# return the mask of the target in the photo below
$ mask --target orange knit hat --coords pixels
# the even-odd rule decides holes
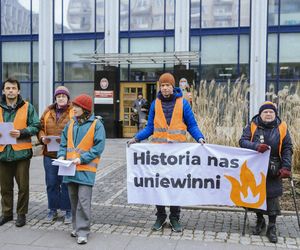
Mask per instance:
[[[174,76],[170,73],[165,73],[161,75],[159,79],[159,84],[165,83],[169,83],[172,84],[173,87],[175,87],[175,80]]]

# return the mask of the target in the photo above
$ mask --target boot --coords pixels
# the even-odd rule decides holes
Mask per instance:
[[[276,225],[274,223],[270,223],[268,226],[266,234],[267,237],[271,243],[277,243],[278,240],[276,232]]]
[[[26,216],[22,214],[18,214],[17,219],[15,225],[18,227],[23,227],[26,223]]]
[[[257,221],[255,228],[252,233],[254,234],[252,235],[260,235],[262,231],[265,227],[266,225],[264,217],[259,217],[258,216]]]

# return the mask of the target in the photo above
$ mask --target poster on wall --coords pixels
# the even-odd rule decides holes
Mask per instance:
[[[95,90],[94,93],[94,104],[113,104],[113,91],[111,90]]]

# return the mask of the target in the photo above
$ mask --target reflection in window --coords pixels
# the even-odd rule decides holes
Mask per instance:
[[[65,80],[93,80],[93,72],[94,70],[92,65],[88,62],[81,62],[79,57],[75,54],[80,53],[92,53],[94,50],[94,41],[92,40],[81,40],[77,41],[65,41],[64,44],[64,67],[65,71],[64,74]]]
[[[125,31],[128,30],[129,26],[128,27],[129,11],[129,0],[121,0],[120,3],[120,29],[121,31]]]
[[[3,35],[22,34],[30,34],[30,0],[25,0],[21,1],[15,0],[12,0],[8,1],[1,1],[1,32]],[[37,15],[33,15],[34,20],[33,21],[35,20]]]
[[[31,80],[30,73],[30,42],[3,42],[2,45],[2,79],[5,79],[12,76],[16,78],[20,81],[29,81]]]
[[[267,45],[268,50],[267,67],[267,78],[276,78],[277,74],[277,35],[275,34],[269,34],[268,37],[268,47]]]
[[[91,96],[94,96],[94,83],[80,82],[82,83],[65,83],[64,86],[65,86],[69,89],[71,98],[73,98],[82,93],[85,93]],[[60,85],[58,83],[56,87]]]
[[[268,17],[268,24],[269,26],[278,25],[278,20],[279,4],[279,0],[269,0],[269,4],[268,9],[269,10]]]
[[[249,35],[241,35],[240,38],[240,51],[239,55],[240,71],[240,75],[242,75],[249,76],[250,71],[249,62],[249,54],[250,40]]]
[[[300,23],[300,1],[298,0],[291,0],[287,1],[281,1],[280,10],[280,25],[299,25]]]
[[[200,0],[191,0],[191,15],[190,20],[191,24],[191,28],[200,28]]]
[[[54,52],[55,50],[54,57],[54,67],[55,81],[62,81],[62,42],[60,41],[55,41],[54,46]]]
[[[20,83],[20,93],[23,99],[30,102],[31,100],[31,84],[29,83]]]
[[[210,80],[213,79],[237,79],[237,61],[238,41],[236,36],[229,36],[208,36],[202,37],[201,65],[202,73],[202,79]]]
[[[202,0],[202,28],[225,27],[234,27],[238,26],[238,7],[239,1],[237,0],[216,1],[206,0]]]
[[[174,9],[175,7],[174,0],[152,0],[154,1],[144,0],[130,0],[130,30],[160,30],[164,29],[164,5],[166,1],[166,29],[174,29]],[[127,14],[125,12],[122,18],[122,19],[126,18]],[[125,26],[120,29],[124,30]],[[124,4],[124,9],[126,6]]]
[[[39,0],[32,0],[32,32],[33,34],[37,34],[39,30]]]
[[[61,33],[62,31],[62,0],[54,0],[54,29],[54,33]]]
[[[63,16],[64,17],[63,22],[64,20],[64,33],[87,32],[94,32],[95,16],[95,5],[94,0],[84,0],[86,1],[78,0],[64,0],[63,2],[64,8],[64,12],[65,12]]]
[[[250,26],[250,10],[251,6],[250,5],[250,0],[240,0],[240,26]]]
[[[39,71],[38,67],[39,63],[39,55],[38,42],[33,42],[33,52],[32,50],[33,58],[33,81],[38,81],[38,77]]]
[[[105,7],[104,3],[104,0],[96,0],[96,26],[97,32],[104,32],[104,26],[105,22],[104,17],[105,19],[104,12]]]

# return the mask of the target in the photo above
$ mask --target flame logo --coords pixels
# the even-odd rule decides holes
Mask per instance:
[[[231,176],[225,175],[225,176],[231,183],[232,187],[230,197],[234,204],[238,206],[253,208],[260,208],[264,204],[266,197],[266,177],[261,171],[261,183],[258,185],[256,185],[256,180],[251,170],[247,166],[247,160],[242,165],[240,175],[240,181]],[[259,196],[257,200],[258,201],[250,202],[245,201],[248,195],[254,197]],[[243,194],[244,199],[242,199],[241,194]]]

